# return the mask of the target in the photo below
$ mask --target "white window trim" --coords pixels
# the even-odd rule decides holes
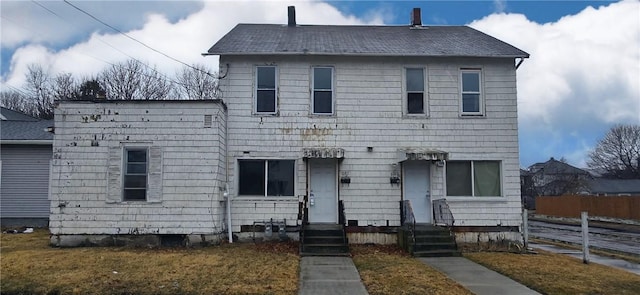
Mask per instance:
[[[429,117],[428,90],[428,76],[427,67],[423,65],[405,65],[402,70],[402,93],[403,97],[402,104],[402,112],[404,116],[411,117],[418,117],[420,118]],[[423,113],[408,113],[408,93],[407,86],[407,69],[423,69]]]
[[[474,201],[505,201],[505,183],[504,162],[500,160],[495,160],[489,159],[487,160],[483,159],[481,160],[451,160],[447,162],[471,162],[471,178],[472,182],[471,185],[472,195],[468,196],[449,196],[447,190],[447,164],[443,168],[444,171],[443,176],[443,181],[444,185],[443,189],[445,198],[448,200],[457,201],[455,200]],[[475,186],[473,182],[474,180],[474,170],[473,163],[479,161],[498,162],[500,171],[500,196],[475,196]]]
[[[121,179],[122,183],[121,187],[121,202],[148,202],[149,180],[149,175],[150,151],[149,146],[145,145],[127,145],[122,147],[122,166]],[[140,200],[129,199],[125,199],[125,193],[126,185],[125,187],[127,173],[128,151],[135,151],[138,150],[142,150],[146,151],[146,177],[145,194],[145,198]]]
[[[311,66],[311,77],[310,82],[311,86],[310,93],[311,99],[310,112],[312,115],[323,116],[331,116],[335,115],[335,96],[336,98],[335,91],[335,67],[333,66],[321,65]],[[315,68],[327,68],[331,69],[331,113],[316,113],[314,110],[315,94],[314,96],[315,86]],[[324,91],[330,90],[328,89],[318,89]]]
[[[298,200],[296,193],[297,186],[298,172],[298,160],[289,158],[255,157],[257,158],[247,157],[242,157],[240,158],[236,158],[235,161],[234,166],[236,178],[234,182],[235,186],[235,190],[234,188],[236,198],[241,199],[247,201],[254,201],[275,200],[273,199],[282,200],[291,200],[293,199]],[[268,168],[268,161],[277,161],[280,160],[289,160],[294,161],[293,186],[293,196],[267,196],[268,182],[268,176],[267,172]],[[240,195],[239,192],[240,175],[239,172],[239,162],[243,160],[260,160],[265,162],[265,180],[264,195]]]
[[[279,106],[278,102],[279,92],[279,68],[275,65],[255,65],[254,68],[254,77],[253,81],[254,85],[253,94],[253,115],[277,115],[279,110],[278,106]],[[262,67],[270,67],[274,68],[274,75],[275,87],[273,90],[275,90],[274,99],[274,112],[258,112],[257,108],[258,102],[257,104],[258,96],[258,90],[271,90],[273,89],[258,89],[258,68]]]
[[[485,107],[484,98],[484,76],[482,73],[482,68],[476,67],[471,68],[461,68],[459,72],[459,105],[460,103],[459,110],[460,116],[467,117],[473,117],[484,116],[485,112],[484,111]],[[463,81],[462,77],[463,73],[477,73],[479,76],[479,92],[463,92]],[[479,94],[479,112],[463,112],[463,94]]]

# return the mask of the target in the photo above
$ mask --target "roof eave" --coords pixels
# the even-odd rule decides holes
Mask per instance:
[[[529,58],[529,54],[511,55],[445,55],[447,54],[440,55],[421,55],[417,54],[413,55],[401,54],[391,54],[369,53],[338,53],[316,52],[209,52],[201,54],[204,56],[218,55],[221,56],[263,56],[267,55],[286,56],[304,55],[325,56],[357,56],[380,57],[453,57],[486,58]]]
[[[0,140],[0,144],[7,144],[26,145],[51,145],[53,142],[53,140],[18,140],[12,139],[10,140]]]

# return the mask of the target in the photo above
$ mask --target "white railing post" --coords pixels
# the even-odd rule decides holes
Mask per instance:
[[[583,263],[588,264],[590,259],[589,256],[589,243],[588,236],[589,232],[588,227],[588,212],[584,211],[581,214],[582,236],[583,259]]]
[[[529,241],[528,232],[528,211],[527,209],[523,209],[522,215],[523,221],[523,238],[524,248],[525,250],[528,249],[528,239]]]

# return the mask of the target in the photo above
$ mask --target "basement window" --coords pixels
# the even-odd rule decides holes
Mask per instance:
[[[243,196],[294,196],[294,178],[295,160],[256,160],[240,159],[238,162],[238,173],[239,177],[238,188],[238,195]]]

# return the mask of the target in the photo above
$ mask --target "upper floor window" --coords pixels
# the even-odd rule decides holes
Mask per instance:
[[[406,80],[406,108],[407,106],[406,114],[425,114],[425,85],[424,68],[406,68],[405,78]]]
[[[294,196],[294,180],[295,160],[266,160],[240,159],[238,162],[238,173],[239,177],[238,190],[238,195],[251,196]]]
[[[256,69],[255,108],[256,113],[263,113],[272,114],[276,113],[277,88],[276,83],[277,79],[276,74],[276,66],[258,66]]]
[[[124,172],[123,177],[124,182],[123,191],[123,201],[146,201],[147,183],[148,163],[147,148],[143,147],[125,147]]]
[[[333,67],[313,67],[312,104],[312,114],[333,114]]]
[[[462,115],[483,115],[483,106],[481,80],[481,70],[461,70],[461,111]]]
[[[446,188],[447,196],[475,196],[480,197],[497,196],[501,196],[501,166],[499,161],[449,161],[446,165]]]

